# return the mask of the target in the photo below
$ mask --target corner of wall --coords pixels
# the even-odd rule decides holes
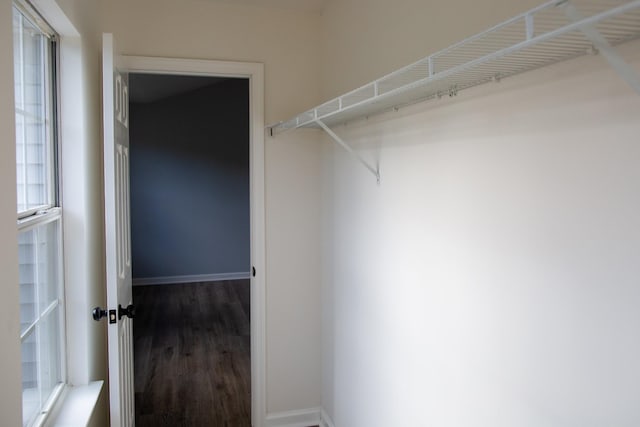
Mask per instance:
[[[321,411],[321,426],[319,427],[335,427],[335,425],[332,419],[324,408],[322,408]]]

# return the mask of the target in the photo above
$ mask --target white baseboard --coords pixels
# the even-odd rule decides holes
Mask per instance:
[[[333,421],[323,407],[321,410],[321,422],[320,427],[335,427],[335,425]]]
[[[310,409],[273,413],[266,415],[264,426],[267,427],[305,427],[321,425],[322,420],[321,418],[322,408],[310,408]]]
[[[132,285],[135,286],[161,285],[202,282],[208,282],[229,280],[250,279],[250,272],[233,272],[231,273],[208,274],[196,275],[172,276],[141,278],[136,278],[132,280]]]

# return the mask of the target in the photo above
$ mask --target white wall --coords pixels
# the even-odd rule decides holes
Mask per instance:
[[[321,65],[322,93],[324,99],[329,99],[347,92],[408,64],[412,63],[540,4],[542,0],[486,0],[482,1],[460,0],[437,0],[433,1],[415,0],[329,0],[324,12],[321,25],[322,31]]]
[[[319,141],[316,134],[293,133],[280,137],[266,139],[266,230],[267,260],[266,283],[267,305],[267,409],[269,413],[317,407],[320,403],[320,319],[319,304],[320,249],[318,245],[320,228],[318,209],[320,185],[319,154]],[[259,62],[265,63],[265,119],[267,123],[283,119],[317,103],[319,90],[319,16],[279,10],[193,0],[186,1],[164,0],[110,0],[102,2],[103,29],[114,34],[123,54]]]
[[[0,55],[4,60],[0,61],[0,91],[3,95],[0,99],[0,192],[4,199],[0,206],[0,263],[2,294],[0,312],[0,342],[2,342],[2,363],[0,363],[0,378],[2,382],[0,393],[0,424],[13,426],[21,425],[22,414],[21,409],[21,373],[20,354],[18,265],[16,216],[17,208],[16,202],[15,127],[13,64],[12,2],[8,0],[1,0],[0,5]]]
[[[634,426],[640,424],[640,395],[637,391],[640,354],[640,254],[640,144],[640,99],[597,57],[587,57],[460,93],[458,98],[426,103],[335,130],[381,164],[381,183],[339,148],[328,146],[324,149],[325,259],[323,265],[323,404],[338,427],[427,425],[432,426]],[[378,57],[356,29],[334,14],[357,7],[358,0],[331,3],[322,27],[333,29],[326,35],[322,62],[344,70],[343,80],[334,69],[324,69],[324,94],[335,94],[361,83],[366,69],[397,68],[395,49],[404,49],[393,41]],[[637,41],[622,50],[640,71],[640,45]],[[388,19],[385,34],[408,32]],[[386,5],[389,17],[409,1]],[[428,30],[416,30],[414,38],[430,41]],[[379,14],[374,22],[383,21],[385,8],[375,2]]]
[[[278,135],[275,139],[266,139],[267,189],[266,201],[267,211],[267,359],[267,395],[269,412],[320,407],[321,361],[321,324],[320,299],[321,255],[320,251],[321,187],[320,150],[322,146],[316,133],[302,130],[288,135]]]

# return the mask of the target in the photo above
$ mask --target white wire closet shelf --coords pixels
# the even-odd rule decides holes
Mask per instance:
[[[626,80],[640,93],[640,78],[610,47],[640,37],[640,0],[553,0],[445,49],[287,120],[269,126],[272,135],[291,129],[314,127],[323,129],[427,100],[456,95],[458,91],[586,54],[600,52],[619,73]]]

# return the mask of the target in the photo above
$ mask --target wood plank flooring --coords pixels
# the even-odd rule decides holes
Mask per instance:
[[[137,312],[134,324],[136,425],[140,427],[178,426],[250,427],[250,296],[249,279],[223,282],[134,287],[133,294]]]

